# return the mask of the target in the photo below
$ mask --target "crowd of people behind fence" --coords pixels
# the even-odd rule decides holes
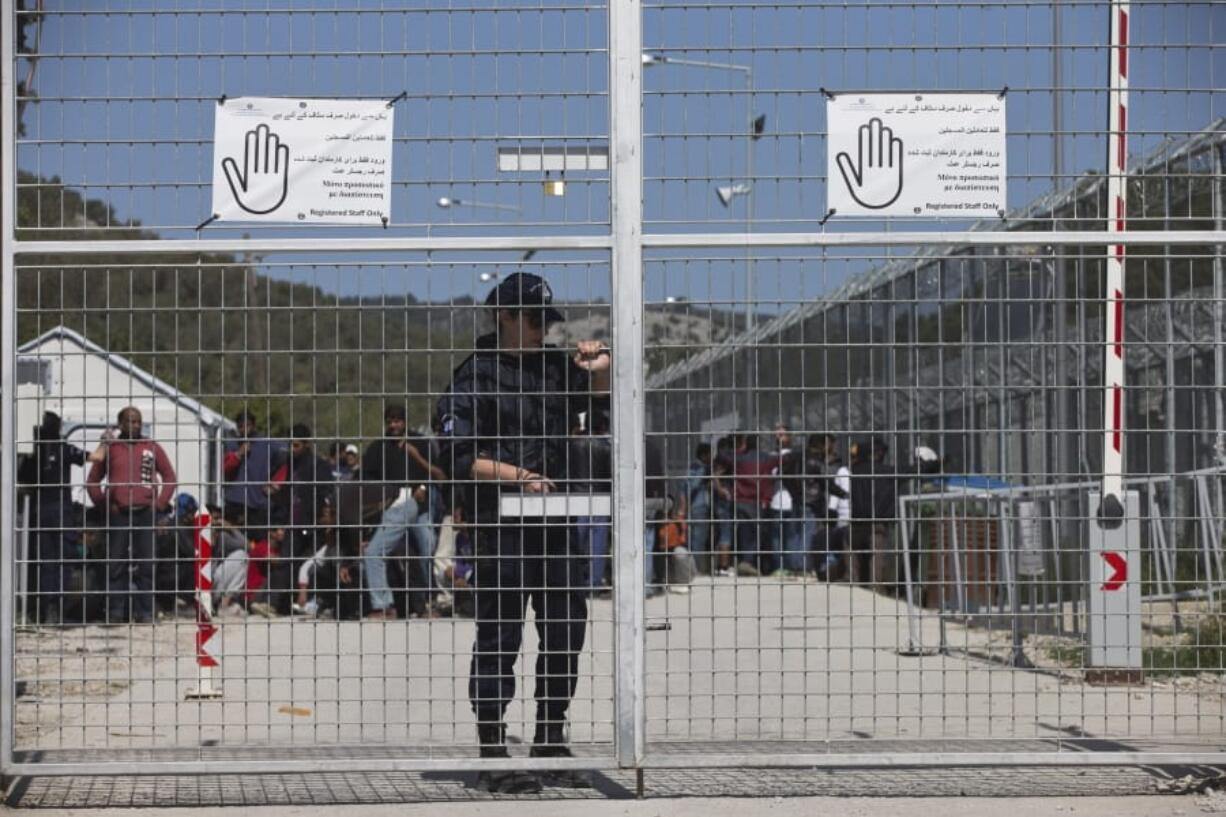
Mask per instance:
[[[152,622],[161,617],[193,614],[196,591],[197,515],[210,511],[215,615],[224,618],[296,616],[381,620],[472,615],[473,534],[434,437],[409,430],[403,404],[385,405],[383,435],[361,447],[351,442],[319,443],[308,425],[295,424],[283,439],[264,434],[254,413],[244,410],[234,418],[238,431],[224,446],[222,506],[201,508],[193,495],[178,489],[176,473],[161,444],[143,436],[140,410],[126,407],[95,449],[88,453],[62,440],[60,418],[48,411],[18,475],[29,500],[28,616],[46,624]],[[839,437],[814,432],[802,440],[780,425],[766,441],[757,433],[736,433],[697,444],[685,473],[662,473],[657,440],[648,437],[644,559],[647,593],[688,593],[697,576],[880,583],[890,577],[890,539],[900,482],[938,469],[936,453],[920,446],[914,462],[891,461],[883,438],[851,439],[844,460]],[[612,461],[606,414],[572,431],[573,491],[608,493],[612,486]],[[587,574],[577,592],[604,598],[612,593],[612,519],[585,515],[569,521],[581,553],[589,554]],[[73,500],[71,467],[86,468],[90,508]]]

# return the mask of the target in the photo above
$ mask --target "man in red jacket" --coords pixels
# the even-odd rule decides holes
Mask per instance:
[[[106,510],[108,535],[107,553],[108,623],[120,623],[130,619],[137,623],[151,623],[153,619],[153,557],[155,512],[168,509],[176,488],[176,474],[163,448],[156,442],[141,437],[142,417],[138,408],[130,406],[121,410],[118,416],[118,435],[105,437],[106,458],[92,466],[87,479],[87,490],[95,507]]]
[[[778,480],[772,475],[779,463],[778,455],[759,453],[757,436],[749,433],[741,433],[736,436],[736,453],[734,463],[734,549],[737,561],[736,574],[744,576],[758,576],[772,571],[776,567],[773,556],[768,549],[770,532],[767,522],[770,514],[769,505]]]

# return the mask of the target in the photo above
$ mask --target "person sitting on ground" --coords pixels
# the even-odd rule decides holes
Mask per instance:
[[[757,434],[741,433],[736,436],[736,456],[734,462],[734,547],[737,561],[736,574],[743,576],[756,576],[772,573],[776,566],[769,551],[769,505],[776,487],[777,480],[772,474],[778,467],[778,457],[758,452]]]
[[[710,545],[712,514],[712,453],[710,443],[698,443],[694,453],[694,458],[688,468],[684,494],[689,510],[688,548],[696,561],[696,567],[700,571],[709,575],[712,571]]]
[[[219,514],[212,517],[211,525],[213,560],[212,578],[215,616],[224,617],[244,617],[246,613],[245,598],[248,572],[249,544],[243,531],[227,522]]]
[[[198,511],[198,503],[192,495],[181,492],[176,499],[173,512],[160,522],[155,539],[155,582],[157,589],[155,601],[156,614],[160,617],[173,615],[180,610],[184,613],[189,613],[195,589],[196,531],[196,519]]]
[[[657,574],[662,576],[669,592],[681,594],[689,593],[693,575],[693,558],[687,546],[688,531],[687,516],[687,503],[684,495],[679,501],[675,502],[665,521],[660,525],[657,537],[657,553],[658,563]]]
[[[713,575],[732,576],[736,574],[733,567],[734,517],[734,499],[732,475],[734,471],[734,439],[730,436],[722,436],[717,442],[715,455],[711,462],[712,485],[711,498],[715,529],[714,542],[715,560],[711,567]]]
[[[297,596],[292,607],[292,613],[314,617],[320,613],[319,600],[310,597],[310,590],[315,575],[328,557],[330,552],[336,550],[336,521],[335,504],[331,496],[325,496],[322,502],[316,526],[312,530],[315,547],[312,556],[299,565],[297,573]]]
[[[246,593],[247,607],[249,611],[268,618],[274,617],[279,613],[273,596],[280,589],[277,585],[275,571],[284,558],[288,535],[285,526],[275,526],[269,530],[267,537],[255,540],[251,543],[249,554]]]

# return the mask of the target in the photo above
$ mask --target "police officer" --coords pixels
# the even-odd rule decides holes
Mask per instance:
[[[18,474],[18,481],[32,498],[31,515],[36,549],[37,571],[36,597],[39,605],[39,621],[46,625],[60,625],[64,619],[63,594],[73,540],[78,539],[82,521],[82,509],[72,501],[72,467],[106,461],[106,438],[90,455],[62,439],[62,421],[58,414],[47,410],[44,414],[42,425],[35,430],[36,442],[34,453],[23,462]]]
[[[576,550],[572,528],[553,519],[501,516],[500,503],[504,494],[549,494],[566,490],[571,452],[569,437],[583,411],[590,417],[600,401],[607,401],[611,362],[607,348],[597,341],[580,341],[572,353],[543,343],[549,324],[562,321],[548,283],[536,274],[516,273],[505,278],[484,301],[494,317],[495,331],[477,338],[476,351],[455,370],[451,385],[438,404],[441,455],[476,535],[475,608],[476,636],[470,672],[469,696],[476,719],[482,758],[508,758],[504,713],[515,691],[514,665],[521,647],[527,601],[532,601],[540,645],[535,671],[536,728],[531,753],[532,757],[570,757],[565,735],[566,714],[577,685],[578,660],[586,633],[585,560]],[[482,772],[477,785],[495,793],[539,792],[542,783],[576,786],[591,785],[584,776],[566,773]]]

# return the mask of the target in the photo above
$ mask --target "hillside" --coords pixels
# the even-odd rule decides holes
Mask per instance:
[[[451,306],[428,306],[408,300],[389,306],[354,301],[344,302],[317,287],[274,280],[230,254],[169,254],[153,256],[23,257],[18,260],[17,296],[19,344],[63,323],[229,416],[245,404],[267,419],[271,431],[281,434],[296,422],[308,422],[319,437],[373,436],[380,431],[383,398],[434,391],[446,383],[451,370],[448,349],[469,347],[473,328],[454,325]],[[110,225],[104,238],[156,239],[136,222],[121,222],[107,203],[83,198],[54,179],[39,180],[22,173],[18,212],[19,236],[24,239],[81,240],[104,237],[96,225]],[[409,401],[414,423],[425,422],[431,400],[425,395]]]
[[[245,405],[256,411],[273,433],[284,434],[294,422],[307,422],[319,437],[349,439],[378,435],[384,399],[407,399],[411,425],[428,424],[434,400],[485,324],[471,301],[442,304],[421,303],[412,298],[339,298],[318,287],[266,277],[256,266],[230,254],[168,254],[154,256],[20,257],[17,278],[18,338],[22,343],[62,323],[229,416]],[[122,222],[108,203],[82,197],[57,181],[20,175],[18,237],[29,240],[156,239],[137,222]],[[677,347],[719,342],[731,324],[726,315],[689,314],[682,304],[649,313],[646,323],[649,369],[686,353]],[[569,320],[549,340],[567,345],[582,337],[609,339],[608,305],[562,305]]]

